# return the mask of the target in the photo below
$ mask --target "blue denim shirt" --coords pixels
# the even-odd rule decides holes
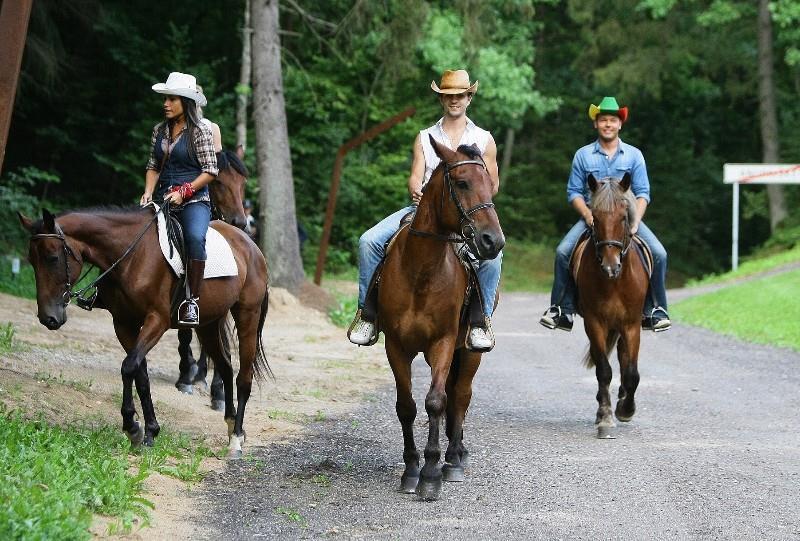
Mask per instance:
[[[631,189],[636,198],[641,198],[650,203],[650,186],[645,163],[642,153],[638,148],[625,143],[620,139],[616,154],[612,156],[607,156],[598,141],[594,142],[579,149],[575,154],[567,187],[567,196],[570,203],[577,197],[582,197],[588,203],[590,199],[590,191],[588,187],[588,174],[592,173],[597,180],[607,177],[622,178],[626,172],[630,172],[632,178]]]

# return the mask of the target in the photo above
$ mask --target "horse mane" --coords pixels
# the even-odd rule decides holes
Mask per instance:
[[[219,170],[230,168],[232,168],[245,177],[249,177],[249,172],[246,166],[236,153],[227,149],[224,149],[216,155]]]
[[[632,223],[635,218],[636,208],[635,197],[630,189],[623,191],[617,178],[607,177],[598,181],[598,186],[596,190],[592,195],[590,205],[593,210],[597,210],[605,212],[612,212],[618,203],[623,202],[626,206],[629,222]]]

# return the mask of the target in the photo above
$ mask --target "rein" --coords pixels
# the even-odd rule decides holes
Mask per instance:
[[[450,173],[451,170],[459,166],[472,164],[481,166],[485,170],[487,169],[484,161],[482,160],[464,160],[452,163],[443,162],[444,170],[444,176],[446,184],[449,189],[450,197],[456,206],[461,217],[460,219],[461,233],[457,234],[445,235],[418,230],[409,225],[409,233],[426,238],[431,238],[445,242],[463,242],[472,240],[476,237],[475,223],[472,215],[478,211],[495,207],[493,202],[484,202],[465,210],[457,196],[455,190]],[[440,201],[440,216],[443,212],[444,200],[444,184],[443,182],[442,197]]]
[[[160,212],[167,214],[169,205],[165,203],[153,217],[121,256],[94,280],[86,286],[73,293],[70,278],[69,260],[68,256],[72,256],[78,264],[82,264],[82,260],[78,258],[67,243],[64,233],[60,226],[54,222],[56,233],[42,233],[31,235],[31,240],[39,240],[47,238],[58,238],[62,243],[65,256],[65,271],[66,277],[65,290],[62,296],[64,306],[70,305],[72,298],[76,298],[76,303],[80,308],[90,311],[95,303],[98,293],[96,285],[133,251],[136,246],[157,219]],[[76,285],[82,281],[95,266],[93,265],[76,280]],[[85,298],[84,294],[91,289],[95,291],[89,296]]]

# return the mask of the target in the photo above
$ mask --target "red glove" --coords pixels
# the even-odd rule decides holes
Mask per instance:
[[[167,193],[172,193],[177,191],[181,196],[182,200],[185,202],[189,200],[194,195],[195,191],[193,187],[190,182],[186,182],[179,186],[177,185],[172,186]]]

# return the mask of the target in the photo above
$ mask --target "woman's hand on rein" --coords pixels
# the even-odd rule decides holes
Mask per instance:
[[[152,202],[152,194],[149,194],[145,193],[141,196],[140,201],[140,206],[145,206],[151,202]]]

